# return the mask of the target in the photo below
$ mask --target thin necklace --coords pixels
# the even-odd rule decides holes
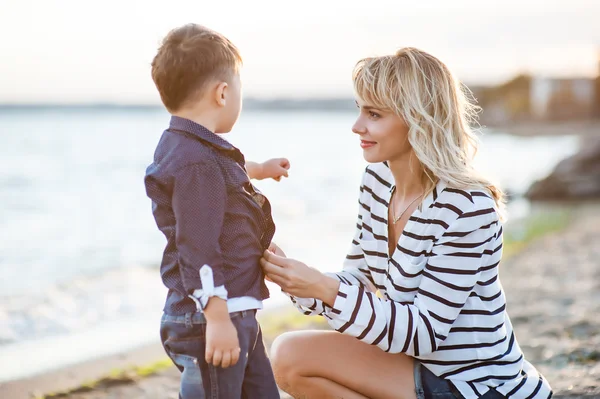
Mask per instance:
[[[396,212],[395,211],[394,201],[392,201],[393,195],[396,191],[396,187],[394,185],[394,190],[392,194],[391,202],[392,202],[392,206],[391,211],[392,209],[393,224],[395,225],[398,221],[403,215],[406,211],[417,199],[421,197],[422,193],[420,194],[412,200],[409,204],[398,216],[394,216]]]

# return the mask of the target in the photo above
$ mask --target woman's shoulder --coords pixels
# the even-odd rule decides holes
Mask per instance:
[[[389,191],[392,187],[394,182],[393,177],[389,168],[385,162],[379,163],[373,163],[368,165],[365,169],[362,180],[362,185],[368,187],[374,192]]]
[[[465,224],[482,226],[499,222],[500,216],[494,199],[489,191],[482,187],[458,188],[442,184],[440,193],[432,205],[433,208],[451,213],[453,222],[463,225]]]

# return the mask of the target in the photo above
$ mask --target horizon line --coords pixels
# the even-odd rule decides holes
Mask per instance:
[[[0,101],[0,108],[66,108],[70,107],[77,108],[164,108],[163,104],[159,102],[138,102],[116,101],[93,101],[82,101]],[[309,103],[319,103],[340,104],[350,102],[353,106],[354,102],[354,97],[331,96],[333,97],[292,97],[279,96],[270,98],[254,97],[248,97],[243,99],[244,103],[267,105],[290,105],[294,104],[301,105],[306,105]]]

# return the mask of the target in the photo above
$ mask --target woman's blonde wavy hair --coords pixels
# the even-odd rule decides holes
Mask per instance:
[[[499,187],[481,175],[474,169],[473,160],[478,148],[479,141],[473,130],[472,125],[476,125],[479,108],[474,102],[471,92],[454,77],[446,65],[434,56],[415,48],[407,47],[399,50],[393,55],[361,59],[354,68],[353,79],[355,92],[361,99],[378,108],[390,111],[403,118],[409,129],[408,140],[423,169],[424,198],[431,193],[440,178],[450,186],[459,189],[483,188],[487,190],[493,198],[500,215],[504,215],[504,194]]]

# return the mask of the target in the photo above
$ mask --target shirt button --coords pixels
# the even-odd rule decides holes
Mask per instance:
[[[202,275],[207,276],[208,276],[210,272],[208,268],[206,268],[202,270]]]

